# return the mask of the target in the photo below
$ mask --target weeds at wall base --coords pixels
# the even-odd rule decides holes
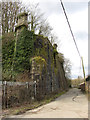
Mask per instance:
[[[41,101],[34,101],[30,104],[25,104],[17,107],[6,109],[5,109],[1,112],[3,112],[3,115],[1,116],[6,117],[9,115],[19,115],[25,113],[26,111],[34,109],[46,104],[47,104],[53,101],[57,98],[66,93],[67,91],[68,90],[61,92],[60,92],[57,94],[56,95],[54,94],[47,96]]]

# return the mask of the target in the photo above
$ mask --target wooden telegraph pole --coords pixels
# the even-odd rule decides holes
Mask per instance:
[[[86,83],[85,74],[85,70],[84,66],[83,57],[81,57],[82,64],[83,72],[84,79],[85,85],[85,89],[87,92],[86,87]]]

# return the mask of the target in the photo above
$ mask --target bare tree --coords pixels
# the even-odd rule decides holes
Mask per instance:
[[[72,67],[71,63],[69,59],[64,58],[64,66],[65,74],[66,78],[70,78],[71,74],[71,67]]]
[[[24,4],[18,0],[18,2],[2,2],[2,33],[14,32],[15,30],[15,26],[17,23],[17,15],[21,12],[27,12],[28,14],[28,22],[29,20],[28,24],[29,28],[30,31],[34,31],[34,33],[36,33],[40,35],[42,35],[49,38],[51,41],[51,43],[55,43],[53,42],[57,40],[57,38],[53,33],[52,35],[52,30],[53,30],[49,23],[48,22],[44,17],[44,13],[41,13],[40,10],[38,2],[37,4],[31,4],[27,6],[24,6]]]
[[[32,4],[28,5],[26,10],[27,10],[29,17],[28,15],[29,23],[29,30],[36,32],[38,30],[38,26],[39,26],[42,20],[44,14],[42,13],[40,13],[39,4],[38,3],[36,4]]]
[[[21,2],[18,0],[18,2],[12,1],[14,2],[8,1],[10,2],[6,1],[8,2],[2,2],[2,35],[3,33],[14,32],[16,23],[17,23],[17,14],[21,12],[23,9],[24,11],[24,7],[23,7]]]
[[[28,5],[28,7],[27,8],[29,9],[27,9],[28,13],[29,17],[29,30],[33,31],[38,34],[43,35],[46,37],[49,37],[51,33],[52,29],[52,28],[44,17],[44,13],[39,12],[41,11],[39,7],[39,3],[35,4],[34,5],[32,4]]]
[[[47,21],[43,22],[43,20],[39,26],[39,34],[44,35],[44,36],[49,38],[50,36],[51,38],[51,32],[53,29],[52,28]]]
[[[58,42],[58,37],[54,34],[56,33],[51,33],[50,36],[50,41],[52,44],[53,46],[53,44]]]

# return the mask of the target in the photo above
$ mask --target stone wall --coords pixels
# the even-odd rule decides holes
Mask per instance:
[[[57,44],[53,44],[55,45],[53,47],[52,45],[48,39],[49,38],[44,38],[43,36],[39,35],[35,35],[31,37],[34,39],[31,41],[34,41],[34,47],[32,58],[30,58],[31,62],[30,77],[30,81],[31,81],[35,82],[34,81],[38,84],[37,88],[39,92],[41,91],[45,91],[44,94],[55,92],[57,92],[59,90],[63,90],[67,89],[67,81],[65,77],[65,74],[63,66],[63,61],[60,57],[59,55],[58,57],[58,53],[56,49],[57,49]],[[27,27],[26,23],[27,25],[27,13],[22,13],[18,15],[18,25],[16,27],[16,31],[21,30],[22,24],[25,28],[25,24]],[[23,48],[25,49],[24,52],[25,52],[27,48]],[[26,35],[25,38],[28,38]],[[30,43],[30,39],[28,42]],[[27,39],[24,40],[27,41]],[[24,46],[23,44],[22,46]],[[21,56],[22,58],[22,55]]]
[[[34,49],[37,57],[41,56],[41,58],[43,58],[45,60],[46,64],[46,68],[43,67],[42,72],[39,68],[38,70],[37,67],[35,60],[34,62],[34,56],[32,59],[31,75],[32,81],[38,81],[40,82],[37,82],[40,87],[45,91],[44,94],[48,94],[54,92],[60,91],[68,89],[68,85],[67,80],[65,77],[65,74],[63,66],[63,61],[62,63],[60,56],[59,58],[58,54],[56,54],[55,59],[54,61],[54,49],[53,47],[47,38],[43,38],[42,36],[36,36],[36,40],[34,44]],[[40,63],[39,66],[40,68]],[[55,61],[55,65],[54,63]],[[41,89],[40,91],[42,91]],[[38,77],[38,80],[37,79]]]

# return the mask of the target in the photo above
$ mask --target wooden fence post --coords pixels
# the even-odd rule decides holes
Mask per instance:
[[[7,108],[7,83],[6,80],[3,84],[3,108]]]
[[[7,108],[7,82],[5,80],[5,108]]]
[[[34,87],[35,92],[34,90],[35,97],[36,99],[36,91],[37,93],[36,84],[37,84],[35,80],[34,83],[35,86]]]
[[[28,97],[29,93],[28,95],[29,87],[29,82],[26,82],[26,89],[27,87],[26,92],[26,99],[28,103],[28,99],[29,95]]]
[[[35,86],[36,85],[32,84],[32,92],[31,96],[32,102],[35,98]]]
[[[4,108],[4,85],[2,81],[2,108]]]

